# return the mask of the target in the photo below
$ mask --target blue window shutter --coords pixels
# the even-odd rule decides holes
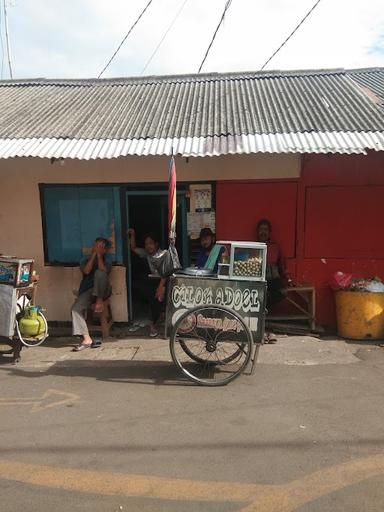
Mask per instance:
[[[122,264],[120,205],[120,198],[117,187],[87,187],[79,187],[80,218],[82,249],[85,255],[91,248],[96,237],[103,237],[109,239],[112,243],[112,257],[115,262]]]
[[[45,221],[49,263],[77,263],[83,255],[90,252],[95,238],[104,237],[112,241],[112,260],[117,263],[123,263],[122,252],[121,225],[120,198],[119,188],[110,186],[54,186],[44,188]]]
[[[48,252],[48,258],[50,263],[58,263],[77,262],[81,256],[81,237],[79,221],[79,208],[78,191],[77,187],[69,187],[49,188],[44,191],[46,232]]]

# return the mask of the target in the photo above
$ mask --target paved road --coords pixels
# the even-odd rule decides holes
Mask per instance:
[[[56,343],[23,352],[23,363],[15,367],[0,359],[0,512],[39,511],[127,511],[131,512],[190,511],[325,512],[380,511],[384,509],[384,349],[374,346],[352,345],[339,341],[319,341],[308,338],[280,338],[278,345],[262,347],[260,362],[254,376],[243,376],[226,387],[213,389],[194,386],[182,381],[170,362],[165,343],[136,340],[109,344],[102,350],[72,355],[65,343],[53,348]]]

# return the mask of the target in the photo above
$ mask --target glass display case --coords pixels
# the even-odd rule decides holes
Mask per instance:
[[[266,267],[266,260],[267,248],[266,244],[257,242],[221,241],[216,243],[226,248],[222,253],[218,268],[218,278],[223,279],[233,279],[259,281],[265,281]]]
[[[31,283],[33,268],[33,260],[29,259],[22,259],[13,257],[5,256],[0,255],[0,284],[5,284],[10,285],[14,287],[23,287],[27,286]]]

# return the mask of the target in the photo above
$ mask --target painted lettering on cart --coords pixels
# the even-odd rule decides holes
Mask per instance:
[[[206,327],[221,331],[235,331],[239,332],[243,330],[241,325],[236,319],[220,318],[211,318],[205,317],[200,314],[197,317],[197,327],[205,328]]]
[[[203,305],[220,305],[225,306],[236,311],[243,311],[244,313],[260,311],[260,306],[258,290],[254,289],[234,289],[230,287],[221,288],[199,287],[180,285],[182,286],[175,285],[172,290],[172,301],[173,305],[176,309],[181,307],[190,308]]]

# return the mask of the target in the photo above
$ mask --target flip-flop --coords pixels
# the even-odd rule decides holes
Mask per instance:
[[[91,344],[83,344],[83,343],[79,345],[75,347],[74,347],[72,351],[75,352],[79,352],[89,348],[91,348]]]
[[[159,334],[159,332],[157,331],[155,332],[150,332],[150,337],[152,338],[156,338]]]
[[[98,348],[101,347],[102,343],[102,340],[100,339],[94,339],[90,347],[92,349]]]
[[[277,343],[277,339],[273,334],[267,333],[264,337],[264,344],[275,344]]]

